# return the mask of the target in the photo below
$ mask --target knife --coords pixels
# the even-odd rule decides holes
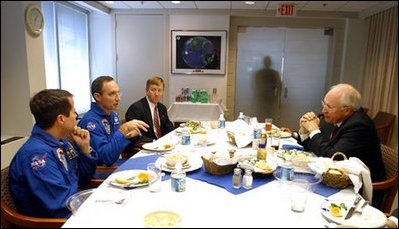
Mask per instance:
[[[345,218],[345,220],[349,219],[353,214],[355,210],[358,203],[360,202],[361,198],[359,195],[355,200],[353,204],[350,208]]]

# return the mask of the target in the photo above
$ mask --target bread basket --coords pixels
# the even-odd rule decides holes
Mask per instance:
[[[201,155],[205,169],[206,172],[213,175],[224,175],[232,172],[237,165],[237,163],[233,164],[223,165],[219,165],[215,163],[212,159],[208,159],[202,156]]]
[[[335,168],[328,168],[322,175],[323,179],[323,183],[331,187],[343,189],[352,184],[352,183],[349,177],[345,171],[341,169]],[[333,161],[335,157],[335,156],[340,155],[344,157],[344,160],[348,160],[345,154],[341,152],[335,152],[331,158]]]

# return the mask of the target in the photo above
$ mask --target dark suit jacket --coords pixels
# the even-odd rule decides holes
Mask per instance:
[[[150,138],[143,141],[148,141],[148,140],[152,141],[152,139],[157,139],[154,130],[153,122],[149,105],[147,101],[146,96],[138,101],[132,104],[128,109],[125,115],[126,122],[134,119],[141,120],[148,124],[149,128],[147,132],[143,132],[143,136]],[[160,124],[162,135],[164,135],[170,132],[174,129],[174,125],[169,119],[167,112],[167,108],[162,103],[158,103],[158,111],[160,120]]]
[[[322,118],[320,124],[320,129],[321,133],[313,136],[312,139],[309,138],[302,143],[299,138],[299,143],[305,147],[305,150],[309,150],[319,156],[326,157],[331,157],[336,152],[343,152],[348,157],[356,157],[363,161],[369,168],[371,173],[372,182],[384,180],[385,176],[385,170],[381,154],[380,144],[376,129],[370,117],[361,109],[353,113],[353,115],[343,122],[341,126],[336,131],[333,138],[330,141],[330,136],[334,126],[325,122]]]

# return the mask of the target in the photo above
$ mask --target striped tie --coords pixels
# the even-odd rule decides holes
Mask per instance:
[[[160,124],[158,111],[157,106],[155,106],[154,111],[154,124],[156,137],[158,138],[162,137],[161,129],[160,128]]]

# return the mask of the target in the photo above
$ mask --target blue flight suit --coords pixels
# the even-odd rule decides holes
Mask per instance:
[[[118,159],[120,155],[131,142],[131,140],[125,138],[123,134],[119,131],[120,123],[119,118],[116,112],[112,111],[110,115],[108,115],[94,102],[91,103],[91,108],[84,116],[80,121],[78,125],[82,128],[86,129],[90,132],[90,136],[91,144],[90,144],[97,153],[98,163],[100,165],[104,164],[108,166],[113,165]]]
[[[9,187],[18,211],[23,214],[35,217],[53,217],[57,218],[68,217],[72,214],[66,206],[67,199],[72,195],[78,192],[78,186],[84,184],[91,179],[95,171],[96,165],[96,157],[94,152],[89,156],[80,151],[78,147],[73,146],[63,138],[60,142],[35,124],[30,137],[27,141],[17,152],[11,162],[9,170]]]

